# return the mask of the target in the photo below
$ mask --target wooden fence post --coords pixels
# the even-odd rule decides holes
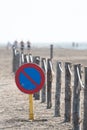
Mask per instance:
[[[47,62],[47,109],[50,109],[52,106],[52,94],[51,96],[52,92],[52,77],[53,79],[52,75],[52,71],[51,64],[52,66],[51,59],[48,59]]]
[[[24,54],[24,63],[27,63],[27,57],[26,59],[27,54]]]
[[[24,63],[24,56],[23,52],[21,52],[20,61],[21,63],[19,64],[23,65]]]
[[[50,59],[53,59],[53,45],[51,43],[50,48]]]
[[[30,41],[27,41],[27,49],[29,52],[29,54],[31,49],[31,45]]]
[[[80,77],[81,79],[81,65],[79,64],[75,65],[74,66],[74,89],[73,93],[74,91],[73,96],[73,130],[81,130],[81,126],[80,117],[80,92],[81,90],[78,76],[77,67],[79,72]]]
[[[35,100],[40,100],[40,92],[38,92],[34,94]],[[40,56],[36,56],[35,59],[35,63],[38,65],[40,65]]]
[[[22,40],[20,43],[20,48],[22,54],[24,51],[24,42]]]
[[[33,59],[32,54],[29,54],[29,62],[32,63],[33,63]],[[38,62],[38,64],[39,64],[39,63]]]
[[[12,68],[12,72],[15,72],[15,48],[14,47],[12,48],[13,54],[13,58],[12,63],[13,67]]]
[[[13,72],[15,73],[19,67],[20,65],[20,55],[19,51],[14,48],[13,49],[13,64],[12,62],[13,66]]]
[[[33,63],[35,63],[35,56],[31,57],[33,58]]]
[[[83,126],[83,130],[86,130],[87,128],[87,67],[85,67],[85,82],[84,95],[84,113]]]
[[[70,122],[71,120],[71,95],[72,97],[71,88],[71,63],[66,62],[65,65],[65,120],[64,121],[66,122]]]
[[[42,58],[41,62],[42,64],[41,65],[45,75],[45,82],[43,87],[41,91],[41,101],[42,103],[46,101],[46,78],[47,70],[46,66],[47,68],[46,63],[46,59],[44,58]]]
[[[60,115],[60,103],[61,89],[61,72],[60,68],[61,62],[57,62],[57,65],[56,70],[57,68],[56,77],[56,88],[55,101],[55,117],[61,116]]]
[[[16,72],[20,65],[20,55],[19,51],[16,51],[15,62],[15,72]]]

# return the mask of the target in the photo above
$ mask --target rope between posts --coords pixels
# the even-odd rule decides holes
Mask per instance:
[[[24,56],[22,52],[22,61],[24,64]]]
[[[30,56],[30,62],[33,62],[33,59],[31,55]]]
[[[47,69],[45,60],[43,60],[44,67],[47,74]]]
[[[80,75],[78,67],[77,68],[77,73],[79,81],[81,87],[84,88],[84,86],[80,77]]]
[[[26,57],[27,63],[29,63],[29,59],[27,54]]]
[[[71,68],[70,70],[70,65],[68,63],[68,69],[70,73],[70,75],[72,75]]]
[[[59,62],[59,67],[61,72],[63,72],[63,70]]]
[[[15,54],[16,57],[16,52],[17,52],[15,48],[15,52],[14,50]]]
[[[51,70],[53,75],[54,75],[53,66],[52,68],[52,63],[53,62],[49,61],[50,67]]]

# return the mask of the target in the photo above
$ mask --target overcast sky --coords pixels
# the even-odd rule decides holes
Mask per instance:
[[[26,41],[29,40],[32,42],[73,42],[71,41],[80,42],[87,42],[87,0],[0,0],[0,42],[6,42],[10,41],[12,42],[15,40],[21,41],[22,40]]]

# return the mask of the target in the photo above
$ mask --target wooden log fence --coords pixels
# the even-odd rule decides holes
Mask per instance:
[[[24,54],[25,53],[21,52],[20,57],[20,63],[21,65],[24,64]]]
[[[64,121],[67,122],[71,121],[71,101],[72,93],[71,90],[72,92],[71,87],[72,89],[71,84],[71,73],[72,75],[71,68],[71,63],[67,63],[69,62],[65,63],[65,117]]]
[[[82,79],[81,72],[81,65],[79,64],[74,65],[74,87],[71,86],[72,74],[71,67],[72,69],[72,64],[68,62],[66,62],[65,65],[65,106],[64,121],[67,122],[71,122],[72,120],[73,126],[73,130],[81,130],[82,121],[80,113],[81,113],[80,102],[80,95],[81,89],[83,86],[81,79]],[[46,97],[47,99],[47,109],[50,109],[52,106],[52,81],[53,77],[52,72],[52,61],[51,59],[47,59],[47,63],[45,58],[42,58],[41,62],[41,66],[45,74],[45,77],[47,77],[47,83],[45,82],[43,89],[41,91],[41,102],[46,102]],[[17,69],[18,69],[20,65],[26,63],[35,63],[39,65],[40,65],[40,58],[41,57],[37,56],[33,59],[32,55],[30,54],[26,54],[20,53],[17,49],[13,48],[13,72],[15,73]],[[58,117],[62,114],[60,113],[61,107],[61,97],[62,81],[61,83],[62,75],[62,71],[63,73],[61,66],[61,62],[57,62],[56,75],[56,84],[55,101],[54,116]],[[85,80],[84,97],[84,109],[83,126],[83,130],[86,130],[87,128],[87,67],[85,67]],[[35,99],[39,100],[40,98],[40,92],[34,95]],[[72,98],[73,100],[73,101],[71,100]],[[20,63],[21,60],[21,64]],[[73,91],[73,95],[72,93]]]
[[[28,57],[27,56],[29,55],[25,54],[24,55],[24,64],[27,63],[28,63]]]
[[[29,54],[29,62],[32,63],[33,63],[33,59],[32,54]]]
[[[46,81],[47,78],[46,73],[47,75],[47,71],[46,60],[45,58],[42,58],[41,63],[42,63],[41,66],[44,72],[45,76],[45,82],[41,92],[41,101],[42,103],[46,102],[46,86],[47,82],[46,84],[47,79]]]
[[[24,42],[22,40],[20,43],[20,50],[22,54],[24,51]]]
[[[48,59],[47,62],[47,109],[50,109],[52,106],[52,78],[53,80],[52,71],[52,64],[51,59]]]
[[[57,62],[57,66],[56,70],[57,68],[56,75],[56,86],[55,99],[55,117],[61,116],[60,115],[60,105],[61,91],[61,72],[62,72],[60,68],[61,62]]]
[[[13,58],[12,67],[13,65],[12,70],[14,74],[16,72],[20,65],[20,54],[18,50],[15,49],[17,48],[13,48]]]
[[[80,76],[81,79],[81,65],[79,64],[76,65],[74,65],[74,85],[73,98],[73,130],[81,130],[81,117],[80,113],[81,115],[80,108],[80,96],[81,86],[79,81],[79,75]],[[79,73],[79,74],[78,76],[78,71]]]
[[[83,130],[86,130],[87,128],[87,67],[84,68],[85,72],[85,76],[84,79],[85,77],[85,82],[84,95],[84,113],[83,126]]]
[[[16,56],[15,51],[15,47],[13,45],[12,52],[13,50],[13,54],[12,65],[12,72],[16,73],[15,72],[16,69],[15,68],[15,56],[16,58],[15,54]]]
[[[29,52],[30,54],[31,45],[30,41],[27,41],[27,49]]]
[[[53,57],[53,45],[51,43],[50,48],[50,58],[52,61]]]
[[[34,59],[34,63],[35,63],[40,66],[40,56],[36,56]],[[34,94],[35,100],[40,100],[40,92],[38,92]]]

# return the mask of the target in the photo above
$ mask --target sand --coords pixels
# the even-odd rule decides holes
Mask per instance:
[[[78,50],[59,49],[55,48],[54,51],[53,67],[54,71],[53,79],[52,94],[52,107],[53,108],[49,109],[46,108],[47,104],[45,103],[41,103],[41,100],[37,101],[34,100],[34,116],[35,120],[33,121],[29,121],[29,95],[22,93],[17,87],[15,83],[15,76],[12,72],[12,51],[5,48],[0,48],[0,130],[65,130],[72,130],[73,126],[71,121],[71,123],[64,123],[64,86],[65,88],[64,81],[64,72],[62,74],[62,83],[61,102],[61,117],[54,117],[55,99],[56,78],[56,62],[58,61],[62,62],[62,67],[64,71],[64,64],[64,63],[68,61],[72,63],[72,64],[76,64],[77,63],[82,64],[82,70],[84,70],[84,66],[87,66],[87,52],[85,49],[84,51]],[[32,51],[32,55],[39,55],[39,56],[48,58],[50,53],[49,52],[49,48],[40,48],[36,49],[34,48],[30,51]],[[83,89],[81,92],[81,102],[82,100],[81,107],[81,113],[83,114]],[[73,87],[73,75],[72,77],[72,89]],[[83,119],[83,115],[81,117],[82,121]],[[72,67],[72,71],[73,73],[73,69]]]

